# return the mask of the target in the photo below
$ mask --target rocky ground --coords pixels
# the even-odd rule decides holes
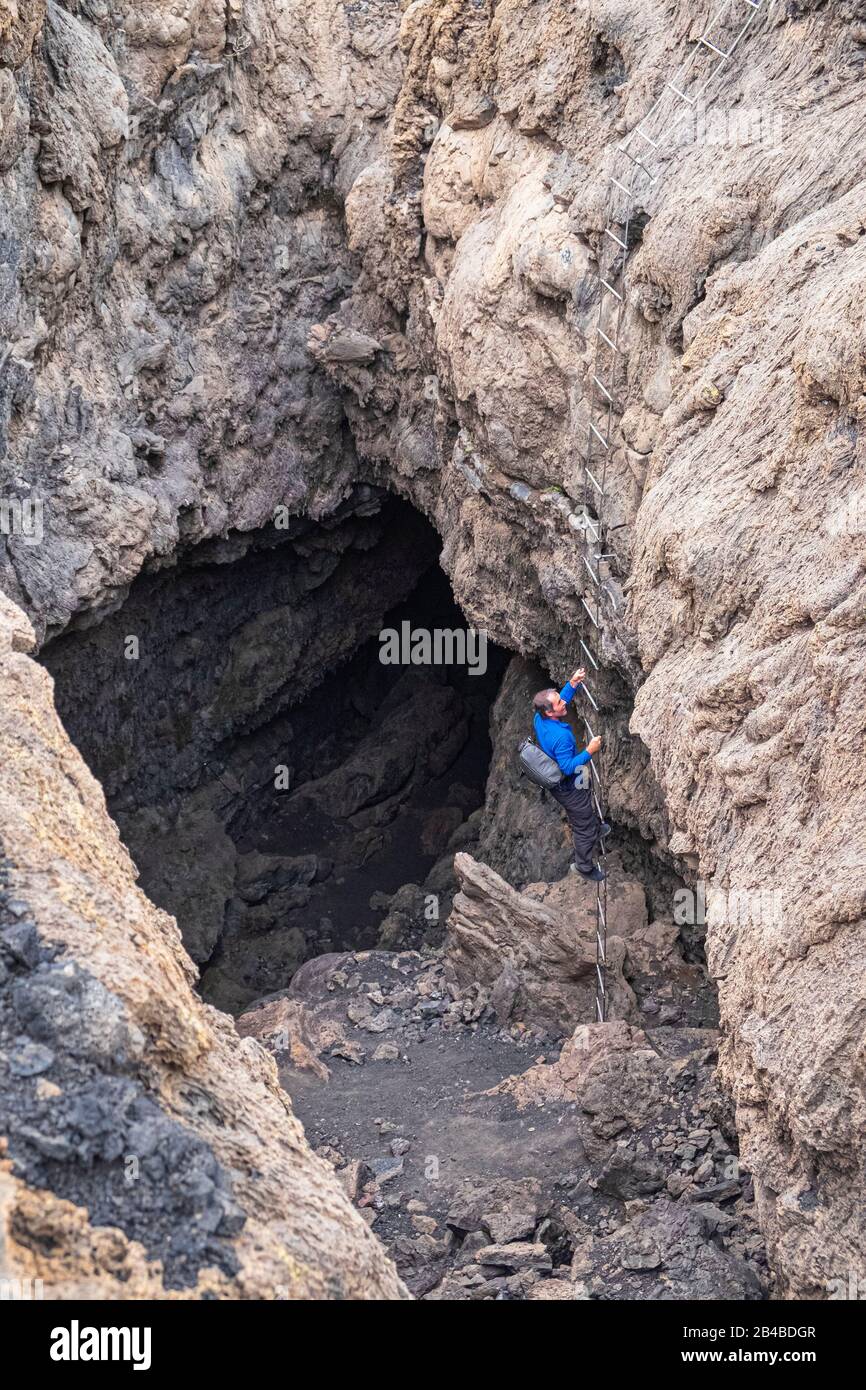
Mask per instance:
[[[740,1170],[731,1110],[715,1080],[717,1032],[684,1026],[581,1025],[564,1040],[560,1028],[525,1024],[483,986],[460,987],[447,951],[345,953],[321,957],[300,968],[287,993],[247,1012],[238,1020],[241,1035],[255,1037],[275,1055],[282,1081],[316,1151],[331,1163],[350,1198],[389,1251],[410,1292],[428,1299],[760,1299],[771,1285],[749,1177]]]
[[[701,967],[687,963],[676,925],[649,919],[645,891],[624,871],[615,849],[609,859],[612,932],[608,942],[610,1023],[593,1026],[595,986],[594,889],[573,876],[517,889],[463,851],[454,858],[458,886],[442,946],[410,950],[331,953],[303,964],[286,990],[253,1005],[238,1019],[238,1029],[270,1050],[311,1143],[333,1165],[350,1196],[391,1253],[410,1291],[433,1299],[660,1298],[762,1298],[771,1286],[748,1174],[740,1170],[732,1113],[715,1079],[718,1033],[712,1025],[712,992]]]

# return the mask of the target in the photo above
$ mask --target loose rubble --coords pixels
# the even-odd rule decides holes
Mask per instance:
[[[536,1022],[499,1017],[490,987],[457,982],[445,948],[424,951],[339,953],[317,959],[300,968],[287,991],[242,1014],[237,1027],[274,1053],[282,1080],[318,1154],[332,1164],[344,1189],[387,1248],[411,1293],[428,1300],[551,1299],[761,1299],[771,1288],[750,1178],[739,1166],[730,1107],[714,1080],[718,1035],[713,1029],[665,1026],[643,1028],[621,1021],[564,1030]]]

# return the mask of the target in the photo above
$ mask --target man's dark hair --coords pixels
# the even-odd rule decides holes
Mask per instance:
[[[545,715],[551,711],[553,699],[555,698],[557,692],[549,688],[537,692],[533,699],[533,708],[535,712]]]

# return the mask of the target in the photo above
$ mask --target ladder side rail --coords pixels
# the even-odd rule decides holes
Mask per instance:
[[[620,372],[624,373],[621,348],[626,308],[625,275],[630,228],[633,219],[638,179],[644,177],[652,187],[659,179],[650,166],[653,155],[633,153],[631,146],[638,140],[657,154],[691,112],[736,51],[758,14],[769,6],[769,0],[726,0],[711,17],[675,78],[665,83],[651,108],[615,149],[631,161],[631,176],[627,185],[613,174],[609,181],[626,196],[625,210],[620,217],[612,210],[604,227],[598,259],[600,290],[587,399],[587,433],[583,461],[583,498],[586,518],[592,508],[597,518],[597,526],[586,524],[583,530],[584,562],[593,585],[594,611],[582,596],[581,602],[595,628],[598,659],[581,639],[581,647],[597,671],[601,667],[602,599],[605,594],[616,610],[614,595],[607,590],[600,566],[605,550],[604,505]],[[596,884],[596,1010],[599,1023],[605,1021],[607,1012],[607,878]],[[652,136],[647,132],[658,112],[662,111],[669,91],[684,107]],[[602,758],[589,764],[595,784],[593,799],[599,817],[603,819],[605,784]],[[706,76],[689,88],[689,84],[706,54],[715,54]],[[720,32],[725,20],[739,14],[744,17],[726,42]],[[604,413],[603,429],[596,424],[596,405],[600,401],[599,410]],[[585,715],[583,722],[589,741],[595,735]],[[599,546],[598,556],[591,553],[590,532]],[[606,860],[604,836],[600,843],[600,860]],[[610,267],[606,266],[604,251],[611,245]],[[612,321],[607,316],[608,304],[613,303]],[[593,710],[598,711],[597,701],[589,695]],[[590,554],[599,568],[593,570]],[[596,464],[596,454],[601,452],[600,464]],[[607,369],[601,364],[608,357]]]

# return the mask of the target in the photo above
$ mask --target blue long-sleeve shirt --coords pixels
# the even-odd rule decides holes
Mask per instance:
[[[573,774],[577,768],[591,762],[591,756],[586,750],[579,752],[574,735],[566,722],[547,718],[536,712],[534,719],[534,726],[537,743],[542,750],[556,761],[565,776]],[[560,697],[567,705],[573,698],[577,688],[567,683],[560,693]]]

